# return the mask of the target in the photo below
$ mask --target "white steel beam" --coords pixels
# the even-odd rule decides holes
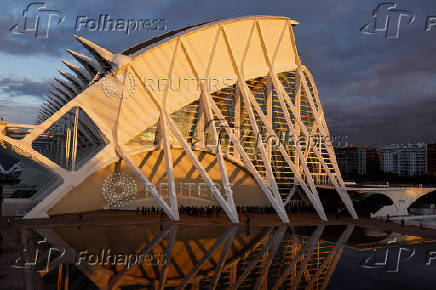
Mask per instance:
[[[179,220],[178,209],[175,210],[169,206],[156,189],[155,185],[144,175],[140,169],[126,153],[123,149],[123,146],[120,145],[118,139],[118,130],[114,130],[114,137],[115,149],[118,154],[123,158],[127,165],[134,174],[140,181],[144,186],[145,190],[149,192],[158,203],[164,212],[168,215],[170,219],[175,220]],[[118,124],[120,116],[122,105],[125,98],[121,98],[119,103],[118,112],[117,123],[116,127],[118,128]],[[124,95],[127,88],[123,88],[123,94]],[[133,67],[131,67],[132,71],[136,73]],[[143,85],[144,89],[145,89],[144,83],[140,83]]]
[[[239,141],[233,133],[227,121],[222,114],[218,107],[210,96],[208,96],[211,101],[210,103],[212,110],[219,120],[227,134],[230,138],[232,142],[242,159],[246,168],[252,175],[261,189],[265,194],[268,200],[276,211],[283,222],[288,223],[289,219],[284,209],[283,204],[281,207],[273,195],[270,189],[254,166],[252,162],[243,148]]]
[[[230,203],[224,199],[205,169],[204,168],[199,161],[197,157],[193,152],[191,146],[187,142],[183,136],[179,129],[172,119],[170,115],[165,111],[166,116],[169,128],[172,132],[179,143],[187,154],[194,166],[200,174],[205,181],[209,188],[212,194],[228,216],[230,220],[234,223],[238,223],[238,216],[234,205],[233,198]],[[158,107],[161,108],[162,104],[159,103],[157,99],[153,94],[142,82],[134,68],[131,68],[140,80],[142,86]],[[175,53],[178,47],[177,44],[175,51]]]
[[[202,89],[200,97],[203,101],[205,113],[206,114],[210,129],[212,133],[212,137],[214,141],[216,157],[218,163],[222,181],[225,194],[228,203],[231,209],[235,215],[238,215],[234,202],[233,196],[233,192],[228,178],[227,170],[224,159],[222,149],[217,131],[215,125],[216,120],[214,120],[212,112],[209,103],[209,99],[205,96],[206,92]]]
[[[267,172],[268,172],[267,177],[269,177],[269,181],[271,184],[272,194],[272,198],[269,202],[273,203],[273,207],[277,210],[282,219],[284,218],[288,219],[286,211],[283,204],[283,201],[278,191],[278,188],[270,165],[266,153],[265,148],[261,139],[260,131],[259,130],[250,104],[250,100],[247,95],[251,95],[251,92],[244,80],[244,77],[239,65],[236,63],[235,58],[233,54],[232,49],[225,31],[223,27],[221,26],[219,31],[222,33],[229,57],[232,63],[234,71],[238,77],[237,83],[244,100],[245,105],[248,112],[251,125],[254,133],[259,143],[258,147],[259,147],[264,165]],[[242,67],[244,63],[245,57],[247,53],[250,42],[255,26],[253,24],[250,34],[246,47],[241,66]]]
[[[76,170],[76,164],[77,150],[77,146],[78,130],[77,132],[78,125],[79,111],[79,107],[76,107],[75,114],[75,118],[73,132],[73,138],[72,143],[73,141],[72,148],[72,169],[73,171]]]
[[[175,136],[178,141],[182,146],[193,164],[196,168],[210,189],[212,194],[223,209],[226,213],[230,220],[234,223],[238,223],[238,216],[236,212],[232,209],[230,204],[223,198],[220,192],[216,187],[213,181],[199,161],[197,157],[193,152],[190,145],[189,145],[176,125],[173,120],[169,116],[169,127]]]
[[[170,206],[173,213],[177,220],[179,220],[179,215],[177,201],[174,172],[173,168],[173,164],[171,152],[170,145],[168,138],[167,117],[165,113],[161,107],[160,124],[160,129],[162,132],[161,137],[162,135],[162,143],[164,151],[164,155],[168,185],[169,189],[169,194]]]
[[[324,230],[325,226],[326,225],[319,225],[312,234],[308,241],[306,243],[303,248],[301,248],[297,255],[293,257],[290,263],[279,278],[278,279],[275,284],[272,288],[273,290],[277,290],[285,281],[294,267],[300,260],[304,254],[308,255],[312,253],[314,246],[316,245],[320,238]],[[293,247],[295,246],[294,244]]]
[[[296,72],[298,73],[302,83],[302,86],[305,92],[307,100],[308,100],[313,112],[316,121],[321,134],[323,138],[329,137],[327,130],[324,126],[323,122],[321,121],[320,114],[316,108],[313,101],[312,95],[308,87],[306,79],[302,70],[301,60],[298,55],[297,50],[295,43],[295,39],[292,28],[289,24],[290,37],[291,36],[292,47],[295,53],[297,68]],[[326,148],[328,152],[330,160],[336,172],[336,177],[338,180],[342,190],[338,191],[338,192],[348,211],[354,219],[358,219],[357,214],[354,209],[353,204],[350,198],[345,189],[345,185],[340,175],[340,171],[338,167],[333,149],[330,142],[326,142]]]
[[[202,113],[204,113],[207,119],[212,135],[215,145],[215,150],[217,161],[219,168],[227,203],[234,216],[238,216],[236,208],[233,197],[233,193],[228,177],[227,170],[224,159],[222,149],[217,131],[216,130],[215,122],[211,107],[210,101],[207,95],[206,89],[203,84],[199,81],[199,77],[197,69],[193,65],[191,58],[186,47],[181,40],[181,47],[187,59],[196,78],[200,85],[201,90],[200,97],[200,104],[202,104]],[[209,64],[206,73],[206,79],[209,77],[208,72],[209,74],[210,64],[214,55],[214,50],[211,54],[209,60]],[[199,120],[203,122],[205,121]]]
[[[233,130],[235,135],[238,140],[240,140],[241,136],[241,98],[238,86],[237,87],[237,83],[235,86],[234,99],[234,126]],[[233,149],[234,158],[238,160],[240,159],[239,152],[235,149]]]
[[[325,140],[329,135],[326,131],[320,119],[319,114],[314,105],[309,88],[308,87],[305,78],[302,82],[304,90],[305,90],[306,96],[314,113],[315,119],[322,136]],[[335,175],[341,183],[342,180],[341,188],[338,192],[348,211],[354,219],[358,219],[357,214],[354,209],[353,204],[350,198],[345,189],[345,185],[342,179],[338,173]],[[340,172],[338,167],[333,149],[331,148],[331,144],[327,144],[330,142],[326,142],[326,146],[327,150],[329,154],[330,161],[334,167],[336,172]],[[297,70],[302,79],[304,75],[299,67]]]

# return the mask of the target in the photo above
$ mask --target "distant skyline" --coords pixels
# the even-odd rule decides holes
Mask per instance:
[[[396,1],[396,9],[406,11],[415,17],[409,26],[402,17],[400,24],[399,38],[386,38],[382,33],[366,34],[359,32],[362,27],[371,22],[373,12],[382,1],[326,0],[319,1],[309,0],[296,3],[289,1],[171,1],[167,0],[153,1],[126,0],[122,1],[45,1],[48,8],[58,11],[65,16],[64,21],[50,30],[47,39],[36,39],[33,34],[11,34],[9,29],[22,20],[22,11],[31,1],[17,1],[7,0],[2,2],[5,6],[0,13],[0,56],[2,60],[0,67],[0,115],[8,122],[32,123],[54,76],[60,76],[57,70],[67,70],[60,60],[64,59],[75,62],[65,50],[68,48],[88,54],[71,35],[78,34],[114,52],[118,52],[165,31],[133,31],[127,35],[123,32],[90,31],[86,29],[75,31],[77,17],[98,19],[99,15],[109,15],[114,19],[165,19],[166,31],[215,19],[224,19],[250,15],[275,15],[288,17],[301,23],[295,30],[297,46],[303,62],[313,74],[317,84],[326,119],[332,136],[348,136],[349,143],[375,145],[394,143],[436,142],[436,52],[436,26],[429,31],[425,30],[427,16],[436,15],[436,1]]]

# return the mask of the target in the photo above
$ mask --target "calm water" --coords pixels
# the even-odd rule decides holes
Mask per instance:
[[[77,228],[73,227],[62,227],[38,229],[29,232],[27,261],[37,261],[30,271],[33,281],[44,289],[156,289],[161,288],[174,289],[178,288],[193,289],[227,289],[231,288],[254,289],[436,289],[436,242],[417,237],[352,226],[263,227],[191,226],[149,224],[144,225],[94,226]]]

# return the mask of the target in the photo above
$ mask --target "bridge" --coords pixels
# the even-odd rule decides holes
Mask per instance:
[[[409,214],[408,209],[412,203],[416,201],[419,198],[431,192],[436,190],[436,188],[418,187],[355,187],[349,186],[345,188],[349,192],[355,192],[363,195],[370,196],[376,194],[381,194],[390,198],[393,203],[392,205],[388,205],[383,207],[374,213],[371,214],[371,217],[401,216],[405,216]],[[334,189],[332,186],[324,185],[319,186],[319,188],[330,189]]]

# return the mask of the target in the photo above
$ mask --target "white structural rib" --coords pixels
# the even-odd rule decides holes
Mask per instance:
[[[278,97],[282,106],[283,106],[282,102],[283,98],[288,107],[294,115],[297,123],[303,134],[307,140],[311,140],[311,135],[308,131],[306,125],[302,122],[298,113],[295,107],[292,103],[288,95],[283,86],[283,85],[275,74],[271,74],[274,85],[277,90]],[[322,166],[324,170],[327,174],[330,180],[335,187],[338,193],[343,191],[337,183],[335,176],[332,174],[330,169],[325,162],[324,158],[321,153],[318,145],[314,144],[310,147],[317,157]],[[288,119],[287,124],[291,129],[292,123]],[[305,153],[304,160],[308,157]],[[305,150],[308,152],[309,148]]]
[[[108,70],[112,68],[113,58],[114,58],[114,54],[108,50],[103,48],[92,42],[82,37],[80,37],[76,35],[73,36],[91,53],[99,64],[101,68],[105,69],[103,70]]]
[[[69,101],[66,98],[59,94],[52,92],[54,91],[49,90],[51,94],[50,98],[56,98],[56,99],[60,104],[64,105]]]
[[[81,79],[69,73],[64,71],[58,70],[58,72],[68,80],[75,86],[76,90],[80,91],[83,90],[85,84],[81,81]]]
[[[309,170],[305,159],[302,153],[295,133],[296,133],[292,125],[289,113],[286,107],[284,105],[283,98],[279,93],[279,98],[281,106],[283,112],[295,145],[295,148],[302,165],[310,190],[302,178],[299,169],[292,161],[287,152],[272,127],[272,125],[268,118],[265,116],[245,82],[240,82],[240,86],[244,89],[243,94],[245,98],[245,94],[249,98],[257,113],[267,129],[269,136],[274,137],[277,143],[279,150],[294,173],[298,182],[302,187],[313,204],[321,219],[327,220],[323,207],[319,199],[317,191],[310,170]],[[274,69],[272,63],[268,56],[258,22],[256,20],[254,25],[255,25],[260,38],[265,59],[269,67],[271,73]],[[252,106],[248,106],[248,111],[250,112]]]
[[[169,187],[169,192],[170,206],[178,221],[179,217],[176,193],[174,172],[173,167],[173,163],[171,153],[170,143],[168,137],[169,137],[168,122],[168,117],[166,113],[167,104],[168,98],[168,91],[166,91],[163,97],[162,103],[159,107],[160,114],[159,123],[159,138],[162,142],[162,145],[164,150],[164,154],[167,178]],[[171,76],[174,65],[175,58],[175,54],[177,50],[178,45],[177,45],[171,60],[172,64],[167,75]]]
[[[75,113],[75,117],[73,133],[72,156],[72,170],[75,170],[76,168],[77,147],[78,127],[79,117],[79,107],[76,107]]]
[[[68,91],[72,93],[75,96],[79,91],[73,84],[62,79],[56,78],[58,77],[54,77],[55,82],[56,81],[63,87]]]
[[[171,154],[170,145],[168,138],[169,134],[167,117],[163,109],[161,109],[160,119],[159,124],[159,133],[162,138],[162,145],[164,150],[164,154],[167,178],[169,188],[169,192],[170,206],[177,220],[179,220],[179,216],[178,209],[176,193],[174,172],[173,167],[173,163]]]
[[[302,82],[307,98],[312,109],[314,113],[315,119],[318,125],[318,127],[321,132],[321,136],[326,140],[329,135],[327,133],[321,120],[318,112],[314,105],[311,93],[307,85],[306,78]],[[345,189],[345,185],[340,177],[338,182],[342,182],[341,188],[338,192],[347,209],[354,219],[357,219],[357,215],[355,211],[351,200]],[[331,162],[335,168],[338,173],[339,171],[336,161],[334,152],[331,146],[331,144],[326,144],[326,146]],[[305,77],[301,70],[301,66],[297,70],[301,78]],[[336,177],[339,177],[337,174]],[[329,143],[329,141],[325,142]]]
[[[68,52],[87,70],[91,77],[94,77],[96,73],[100,70],[100,67],[97,61],[94,60],[85,55],[74,51],[70,49],[65,50]]]
[[[224,199],[205,169],[201,164],[196,156],[193,152],[191,147],[184,138],[177,126],[174,122],[169,114],[162,109],[162,112],[166,115],[166,119],[168,123],[168,126],[171,131],[188,156],[192,163],[208,186],[212,194],[217,201],[226,213],[230,220],[234,223],[238,223],[238,217],[236,211],[231,208],[228,202]],[[140,82],[142,87],[150,97],[156,105],[161,109],[162,105],[150,90],[144,84],[141,79]],[[138,76],[133,66],[132,71]],[[173,219],[175,218],[169,217]],[[155,197],[155,195],[152,196]]]
[[[266,170],[266,175],[268,179],[267,181],[271,188],[275,199],[281,199],[278,188],[268,156],[265,146],[262,140],[260,131],[258,127],[254,113],[251,106],[251,101],[248,97],[248,94],[250,94],[249,89],[245,83],[245,81],[241,81],[243,82],[239,82],[240,85],[245,107],[248,113],[250,123],[252,127],[254,135],[256,136],[256,149],[259,149],[261,156],[263,164]]]
[[[321,219],[327,220],[324,211],[323,207],[319,199],[315,185],[306,164],[305,165],[305,160],[302,160],[303,167],[305,168],[306,176],[308,180],[309,185],[311,190],[303,179],[299,170],[292,161],[289,155],[273,129],[271,124],[269,124],[267,120],[260,107],[254,99],[254,98],[248,90],[246,94],[250,95],[251,103],[256,109],[258,115],[264,124],[267,129],[269,135],[274,138],[277,142],[277,146],[280,152],[284,158],[286,162],[290,167],[296,177],[296,179],[311,201]],[[300,150],[297,142],[296,147],[297,152]],[[281,197],[279,196],[279,197],[281,201]],[[301,158],[302,156],[300,151]]]
[[[169,126],[172,132],[175,136],[177,140],[182,146],[193,164],[204,180],[210,189],[212,194],[217,201],[226,213],[230,220],[234,223],[238,223],[238,216],[236,212],[231,208],[229,204],[222,196],[220,192],[216,187],[213,181],[210,177],[207,172],[198,160],[197,156],[193,152],[190,145],[187,143],[182,134],[172,119],[169,116]]]
[[[118,140],[118,130],[115,130],[114,139],[116,152],[121,156],[131,170],[144,186],[145,190],[150,193],[157,202],[162,209],[168,216],[171,220],[179,220],[178,209],[176,205],[175,208],[171,208],[162,197],[156,189],[155,185],[143,174],[141,170],[134,162],[128,154],[126,154]],[[125,98],[121,98],[119,103],[118,114],[117,122],[118,122],[121,112],[122,105]],[[126,88],[123,89],[123,96],[125,93]],[[167,166],[167,170],[169,169]],[[168,163],[168,161],[165,162]]]
[[[288,220],[287,214],[285,209],[280,195],[278,189],[267,154],[264,146],[262,141],[260,137],[260,132],[257,125],[248,97],[248,91],[251,95],[251,93],[249,89],[244,80],[243,75],[240,69],[237,64],[233,55],[232,50],[224,29],[221,25],[217,32],[217,34],[222,33],[226,47],[227,47],[228,56],[232,63],[234,71],[237,75],[238,79],[237,83],[239,87],[244,100],[245,105],[248,112],[251,125],[254,133],[257,139],[258,144],[256,145],[260,150],[263,163],[267,172],[267,177],[269,178],[268,183],[271,184],[271,191],[268,189],[266,193],[268,199],[279,215],[281,219],[285,221]],[[250,37],[247,43],[247,47],[248,47],[253,30],[252,28],[250,35]],[[255,168],[254,170],[257,174],[263,182],[262,178]],[[247,48],[244,53],[247,54]]]
[[[260,136],[260,133],[257,127],[256,121],[251,106],[252,104],[268,131],[269,137],[273,137],[277,142],[278,149],[293,172],[301,186],[308,196],[321,219],[327,220],[323,207],[319,199],[315,186],[306,166],[306,173],[309,180],[309,186],[311,187],[312,191],[308,188],[301,175],[298,169],[292,161],[283,145],[273,129],[271,124],[268,121],[259,105],[254,98],[244,79],[241,69],[244,63],[238,66],[231,52],[231,47],[225,32],[224,28],[221,28],[225,42],[229,51],[230,58],[233,64],[234,69],[238,76],[238,84],[241,90],[251,122],[255,136]],[[268,158],[264,147],[260,137],[259,140],[259,147],[261,151],[263,161],[268,173],[268,175],[272,177],[270,180],[272,183],[273,192],[276,194],[275,198],[283,209],[284,207],[283,202],[279,194],[275,192],[275,182],[271,168],[268,162]],[[251,32],[247,42],[245,51],[247,52],[253,32],[257,24],[257,20],[253,24]],[[297,153],[299,149],[297,145]]]
[[[75,38],[91,53],[100,65],[103,70],[107,71],[113,68],[116,68],[123,65],[128,63],[131,59],[127,56],[122,54],[115,54],[108,50],[80,36],[74,35]]]
[[[71,92],[67,91],[64,89],[56,85],[53,85],[52,88],[52,90],[49,89],[49,91],[53,93],[58,95],[63,96],[66,101],[67,102],[71,100],[74,96]]]
[[[62,60],[63,63],[80,78],[84,84],[88,84],[91,80],[91,78],[88,72],[84,69],[79,66],[72,63],[68,61],[64,60]]]
[[[238,214],[236,208],[233,197],[233,193],[228,177],[227,170],[224,159],[221,145],[218,134],[216,128],[216,121],[212,112],[211,106],[207,91],[204,85],[200,80],[197,69],[194,66],[188,52],[186,47],[183,43],[183,40],[180,40],[180,44],[184,54],[185,55],[193,73],[194,73],[196,79],[200,85],[201,92],[200,95],[200,110],[206,117],[207,122],[212,133],[212,137],[214,142],[215,148],[215,152],[225,194],[228,205],[233,216],[237,218]],[[214,54],[214,49],[209,58],[209,62],[208,66],[206,70],[206,79],[210,78],[209,77],[209,73],[211,61],[213,60]],[[201,146],[204,146],[204,131],[203,131]],[[214,46],[218,42],[216,37]],[[198,120],[203,124],[203,120]]]
[[[303,88],[306,95],[306,99],[308,100],[314,116],[322,137],[326,140],[329,136],[325,121],[326,120],[322,121],[320,114],[314,104],[313,100],[312,95],[307,84],[306,78],[302,70],[302,66],[300,57],[298,55],[296,46],[295,39],[292,28],[290,24],[288,24],[289,31],[291,38],[292,43],[292,47],[295,52],[295,56],[297,65],[297,69],[296,71],[301,82]],[[333,166],[336,173],[335,176],[337,178],[341,188],[338,190],[337,186],[333,182],[341,199],[344,203],[348,211],[354,219],[358,219],[357,214],[354,209],[353,204],[350,198],[345,189],[345,185],[340,175],[340,172],[336,160],[335,155],[332,144],[328,140],[325,145],[328,152],[329,158]],[[320,104],[318,97],[317,99],[318,104]],[[313,80],[311,84],[314,84]]]
[[[203,100],[204,109],[206,114],[208,123],[211,130],[213,139],[215,144],[215,150],[216,156],[220,171],[221,177],[226,198],[230,208],[233,213],[233,215],[237,216],[237,213],[233,198],[233,194],[228,177],[227,170],[224,160],[221,144],[216,129],[215,124],[216,120],[214,120],[211,108],[210,107],[210,102],[206,95],[205,91],[202,90],[200,98],[204,99]]]
[[[236,137],[233,133],[228,123],[224,117],[216,104],[212,98],[208,96],[210,100],[212,110],[215,114],[221,123],[223,127],[242,159],[246,168],[252,175],[271,204],[278,214],[280,218],[283,222],[289,222],[289,218],[283,206],[283,203],[280,204],[281,199],[276,199],[262,177],[256,169],[252,162]]]
[[[214,113],[224,129],[231,140],[237,151],[242,157],[246,167],[253,176],[265,194],[268,200],[276,211],[283,222],[289,222],[289,219],[285,210],[280,196],[274,195],[257,170],[246,153],[242,146],[240,145],[239,140],[233,133],[224,117],[216,104],[212,98],[207,93],[203,94],[203,98],[207,98],[207,104]],[[211,64],[214,57],[215,47],[216,47],[218,38],[220,33],[222,33],[221,27],[217,32],[215,39],[214,47],[210,56],[209,56],[206,73],[208,73]],[[182,40],[182,47],[190,65],[194,75],[198,76],[197,69],[195,68],[187,50],[185,44],[184,46]],[[237,213],[233,214],[237,216]]]

